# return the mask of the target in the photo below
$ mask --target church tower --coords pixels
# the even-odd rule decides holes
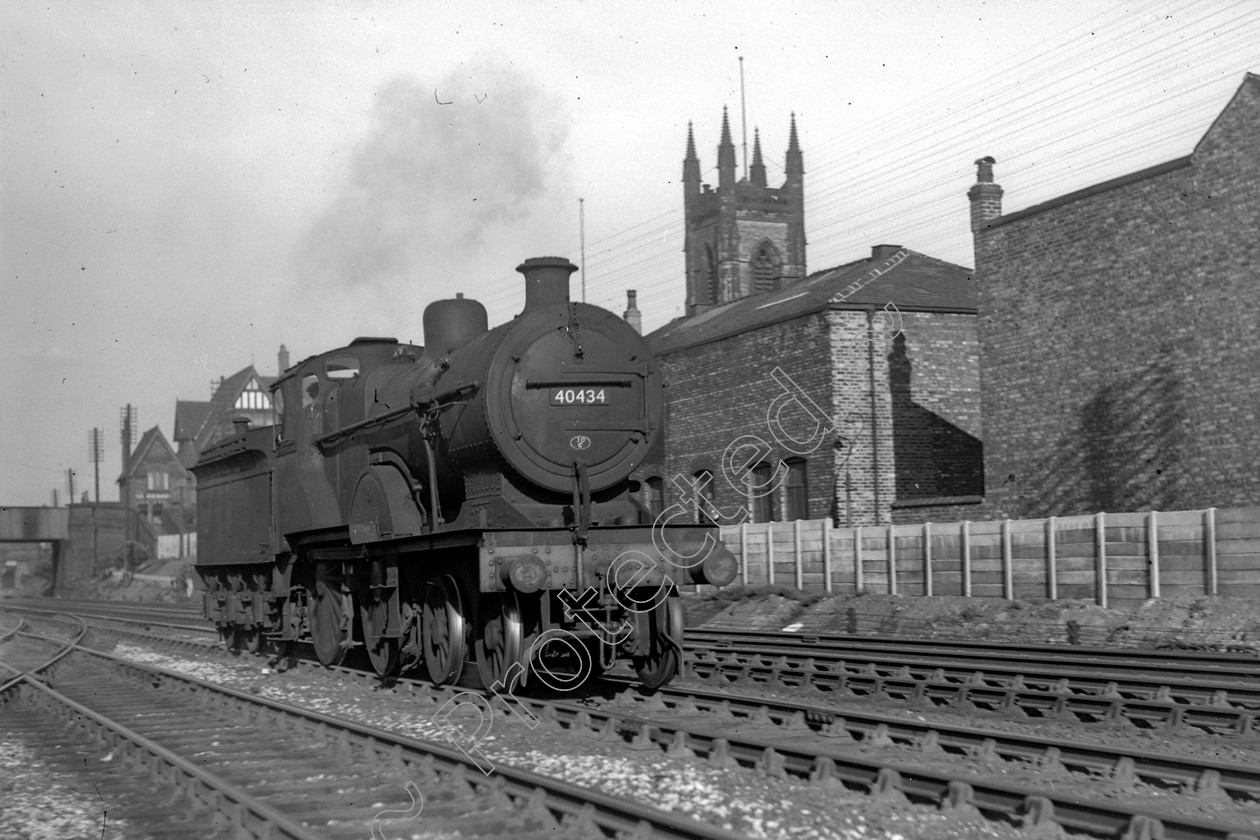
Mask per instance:
[[[785,158],[785,181],[780,188],[768,188],[758,129],[754,133],[753,160],[746,177],[738,179],[735,148],[731,137],[728,114],[724,107],[718,155],[718,188],[701,183],[700,164],[696,154],[693,127],[689,124],[683,170],[685,230],[684,243],[686,270],[686,309],[688,316],[755,294],[774,291],[805,277],[806,271],[803,201],[803,160],[798,141],[794,113],[791,118],[789,143]]]

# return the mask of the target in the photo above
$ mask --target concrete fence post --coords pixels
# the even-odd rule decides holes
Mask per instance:
[[[748,586],[748,533],[747,522],[740,523],[740,531],[741,551],[740,555],[741,563],[741,581],[744,586]]]
[[[961,524],[962,584],[963,596],[971,597],[971,567],[970,544],[970,521],[964,520]]]
[[[1218,577],[1216,534],[1216,508],[1212,507],[1205,510],[1205,542],[1207,566],[1207,577],[1208,595],[1217,595],[1219,586]]]
[[[823,558],[823,568],[825,592],[830,593],[833,591],[831,563],[831,546],[830,542],[831,532],[831,521],[829,517],[823,519],[821,528],[822,536]]]
[[[1004,598],[1012,601],[1014,597],[1013,586],[1011,528],[1011,519],[1004,519],[1001,526],[1001,555]]]
[[[797,518],[794,522],[794,541],[795,563],[795,587],[800,591],[803,587],[803,560],[801,542],[801,521]]]
[[[861,594],[864,587],[864,576],[862,552],[862,526],[856,526],[853,531],[854,537],[855,581],[855,594]]]
[[[1149,598],[1161,598],[1160,563],[1158,529],[1158,511],[1152,510],[1148,517],[1148,554],[1149,576]]]
[[[1095,515],[1096,580],[1098,606],[1108,608],[1107,573],[1106,537],[1106,515],[1103,511]]]
[[[894,524],[887,525],[887,552],[888,580],[889,594],[893,595],[897,594],[897,579]]]
[[[931,537],[931,522],[925,522],[923,528],[924,554],[924,594],[929,597],[933,595],[932,566]]]
[[[768,585],[773,585],[775,581],[774,564],[774,549],[772,529],[772,522],[767,522],[765,531],[766,539],[767,571],[767,577]]]
[[[1058,600],[1057,577],[1057,561],[1056,542],[1057,538],[1056,517],[1052,516],[1046,520],[1046,546],[1047,550],[1048,594],[1051,600]]]

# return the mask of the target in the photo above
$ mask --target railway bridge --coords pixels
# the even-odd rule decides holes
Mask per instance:
[[[61,559],[64,545],[70,540],[69,507],[22,507],[0,506],[0,543],[50,543],[52,547],[52,590],[54,590],[60,573]],[[55,594],[55,590],[50,592],[46,594]]]

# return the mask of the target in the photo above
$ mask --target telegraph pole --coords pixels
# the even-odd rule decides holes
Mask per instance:
[[[95,502],[92,507],[93,564],[92,569],[94,576],[98,571],[99,563],[97,509],[99,502],[99,486],[100,464],[103,459],[104,442],[103,429],[95,427],[89,432],[89,458],[94,467],[95,489]]]
[[[128,404],[120,410],[120,419],[122,450],[122,478],[120,484],[120,494],[123,498],[124,506],[124,555],[125,571],[131,571],[133,556],[132,544],[131,501],[129,467],[137,417],[136,408]]]
[[[104,439],[102,429],[94,427],[89,434],[89,458],[94,467],[95,489],[95,502],[99,503],[99,486],[100,464],[103,459]]]

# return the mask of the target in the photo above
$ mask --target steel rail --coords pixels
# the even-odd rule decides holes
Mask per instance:
[[[784,688],[806,688],[864,697],[900,699],[910,703],[930,702],[942,706],[960,706],[1053,719],[1128,721],[1140,725],[1191,726],[1218,734],[1247,735],[1260,732],[1260,713],[1225,705],[1180,703],[1159,695],[1154,699],[1128,698],[1114,692],[1085,695],[1070,690],[1066,683],[1046,688],[1029,687],[1018,679],[1005,686],[989,686],[981,679],[964,682],[943,679],[943,675],[879,674],[873,669],[848,673],[818,667],[806,660],[798,669],[782,663],[754,665],[697,661],[687,663],[693,677],[722,686],[748,681]]]
[[[1088,670],[1031,662],[1017,664],[959,657],[920,657],[882,652],[816,649],[805,650],[787,646],[738,648],[686,641],[683,648],[693,654],[697,661],[718,664],[749,664],[762,667],[795,662],[829,667],[837,672],[871,674],[961,683],[979,683],[992,686],[1057,686],[1059,690],[1084,695],[1114,695],[1143,700],[1166,698],[1186,704],[1197,703],[1260,709],[1260,680],[1196,679],[1158,674],[1145,676],[1107,670]]]
[[[702,639],[735,639],[752,642],[769,641],[818,647],[859,646],[899,647],[905,645],[916,645],[923,649],[970,650],[985,652],[1008,652],[1013,655],[1035,654],[1095,656],[1105,659],[1133,659],[1153,661],[1166,660],[1174,662],[1199,661],[1201,666],[1244,667],[1260,668],[1260,652],[1241,652],[1156,649],[1152,647],[1105,647],[1094,645],[1059,645],[1034,642],[1005,642],[969,639],[940,639],[936,637],[855,635],[851,633],[827,633],[808,630],[757,630],[689,628],[687,635]]]
[[[160,619],[145,618],[142,612],[132,611],[130,615],[125,611],[119,611],[115,613],[105,613],[85,612],[80,608],[70,607],[73,612],[69,612],[65,609],[56,609],[32,606],[23,606],[19,605],[12,608],[18,611],[43,615],[72,615],[84,618],[125,623],[150,625],[194,632],[216,633],[216,629],[212,624],[190,625],[168,623]]]
[[[1055,663],[1065,663],[1073,666],[1108,667],[1118,671],[1126,670],[1163,673],[1173,671],[1195,676],[1253,679],[1260,678],[1260,656],[1254,654],[1164,650],[986,642],[973,640],[898,638],[882,638],[802,632],[740,630],[702,630],[688,629],[686,638],[719,647],[732,645],[785,647],[832,651],[892,651],[903,654],[965,658],[973,656],[981,660]]]
[[[84,621],[71,616],[77,622],[79,626],[73,639],[69,641],[58,639],[52,639],[22,630],[20,624],[12,634],[8,634],[6,638],[20,636],[38,639],[45,642],[52,642],[63,647],[43,663],[34,668],[25,670],[13,667],[10,663],[3,663],[7,669],[17,675],[0,685],[0,696],[8,690],[52,667],[60,661],[71,652],[78,642],[82,641],[87,634],[89,629]]]
[[[278,835],[296,840],[321,840],[322,835],[314,832],[236,786],[202,769],[150,739],[104,716],[37,681],[27,680],[21,690],[39,692],[45,696],[44,708],[57,706],[78,716],[77,723],[88,723],[99,733],[108,737],[115,747],[124,747],[135,757],[142,754],[162,764],[168,778],[186,789],[202,805],[218,812],[227,811],[235,829],[259,840],[267,840]]]
[[[561,821],[593,826],[609,836],[625,835],[700,838],[707,840],[737,840],[743,836],[691,818],[520,769],[496,765],[494,775],[502,780],[502,792],[517,802],[537,801],[539,789],[546,795],[541,804]],[[400,761],[407,766],[440,765],[444,771],[465,778],[478,778],[482,773],[476,761],[460,751],[278,701],[207,682],[172,670],[138,662],[76,645],[75,652],[104,660],[118,667],[163,680],[170,680],[228,702],[243,704],[254,709],[354,738],[375,754],[383,766]]]
[[[1031,828],[1056,823],[1063,828],[1114,837],[1127,830],[1134,837],[1158,837],[1164,840],[1260,840],[1255,825],[1209,820],[1181,814],[1170,809],[1093,800],[1016,783],[1007,783],[969,774],[948,774],[906,762],[881,761],[854,755],[851,750],[831,748],[815,733],[774,741],[743,735],[735,738],[728,730],[684,725],[570,704],[513,697],[509,700],[499,696],[497,703],[524,705],[543,717],[601,733],[630,729],[639,745],[654,744],[672,752],[690,751],[720,764],[736,763],[757,768],[771,776],[797,775],[817,784],[839,784],[868,790],[871,795],[885,797],[897,791],[913,801],[932,803],[942,807],[974,806],[983,812],[998,813]]]
[[[6,642],[26,626],[24,619],[19,618],[17,624],[10,628],[0,632],[0,643]]]
[[[1031,826],[1057,824],[1067,828],[1110,835],[1127,828],[1138,836],[1162,836],[1169,840],[1260,840],[1253,827],[1189,818],[1161,809],[1092,802],[1068,795],[1045,797],[1042,790],[926,771],[913,765],[854,758],[845,750],[816,750],[818,733],[809,733],[810,749],[793,749],[780,743],[744,738],[733,741],[723,731],[714,732],[570,704],[499,696],[491,701],[503,709],[517,702],[531,709],[539,718],[572,727],[588,728],[601,735],[633,734],[640,745],[651,744],[671,750],[689,749],[720,763],[736,762],[756,766],[773,775],[792,773],[822,784],[838,782],[867,789],[877,796],[899,791],[912,798],[948,807],[970,804],[987,811],[999,813]],[[1220,787],[1227,790],[1252,791],[1257,782],[1244,774],[1221,773]],[[398,684],[427,697],[447,695],[458,690],[436,689],[424,681],[399,680]],[[1090,757],[1059,746],[1058,760],[1068,766],[1078,761],[1085,767]],[[1007,742],[996,741],[998,757],[1006,751],[1016,758],[1021,747],[1016,738],[1000,734]],[[1159,772],[1157,756],[1144,756],[1144,762],[1133,761],[1132,769],[1153,775]],[[1024,737],[1022,747],[1029,750],[1037,739]],[[939,735],[936,742],[944,748],[954,744]],[[832,731],[837,728],[838,713],[830,712]],[[1194,781],[1209,785],[1214,781],[1210,774]],[[859,729],[846,717],[839,727]],[[375,675],[353,672],[367,681],[375,681]],[[889,737],[902,735],[889,727]],[[1204,763],[1203,770],[1220,770]],[[1123,767],[1127,760],[1122,756],[1117,763]],[[981,741],[981,750],[993,748]]]
[[[1188,758],[1168,754],[1026,735],[977,727],[933,723],[896,716],[849,710],[842,711],[820,705],[777,698],[758,697],[668,685],[658,690],[655,696],[677,713],[704,712],[766,722],[796,730],[807,727],[831,737],[858,736],[862,742],[892,741],[916,748],[951,750],[961,753],[990,752],[1004,759],[1043,765],[1060,764],[1068,769],[1114,777],[1118,772],[1158,782],[1171,782],[1192,787],[1210,783],[1233,795],[1260,798],[1260,766]],[[633,690],[632,681],[605,677],[604,682]],[[621,696],[642,700],[632,692]]]

